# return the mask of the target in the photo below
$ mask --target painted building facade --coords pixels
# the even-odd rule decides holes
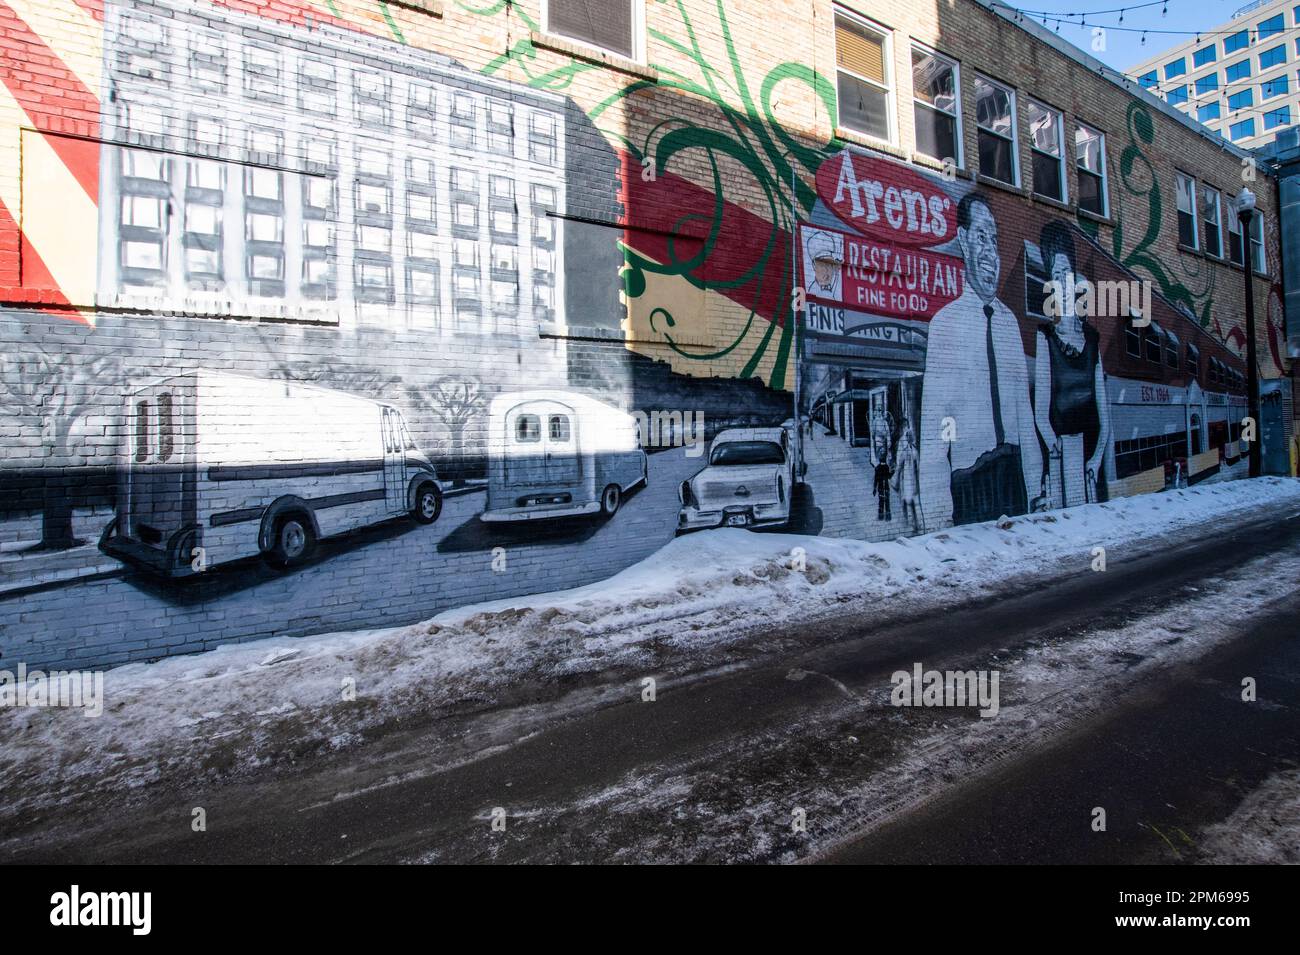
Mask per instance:
[[[1261,375],[1288,381],[1273,185],[1237,153],[1134,85],[975,0],[936,4],[601,0],[518,3],[343,0],[0,0],[6,51],[0,78],[0,547],[0,654],[34,665],[109,665],[262,637],[412,622],[453,606],[594,582],[652,553],[679,533],[730,525],[872,540],[1245,474],[1243,288],[1249,271],[1257,305]],[[1261,225],[1242,235],[1228,202],[1252,174]]]

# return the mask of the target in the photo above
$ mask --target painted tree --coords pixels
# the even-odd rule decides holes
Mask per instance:
[[[448,376],[439,379],[425,389],[413,389],[413,394],[423,403],[427,405],[433,414],[448,430],[451,441],[452,476],[457,485],[464,484],[466,458],[464,438],[467,426],[483,411],[490,397],[478,380]]]
[[[68,549],[81,543],[73,534],[73,494],[93,470],[72,441],[75,425],[89,414],[112,416],[117,413],[121,368],[119,356],[107,353],[55,352],[35,345],[21,354],[0,354],[0,413],[17,420],[20,430],[39,430],[39,453],[35,455],[42,488],[42,535],[40,549]]]

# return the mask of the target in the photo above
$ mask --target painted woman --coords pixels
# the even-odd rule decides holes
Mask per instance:
[[[1036,352],[1035,395],[1035,421],[1047,453],[1042,489],[1044,502],[1057,507],[1106,500],[1105,459],[1110,436],[1110,418],[1103,371],[1100,360],[1098,331],[1076,308],[1075,290],[1083,287],[1077,275],[1074,241],[1068,228],[1061,222],[1049,222],[1042,231],[1039,244],[1045,269],[1054,285],[1050,298],[1058,307],[1047,309],[1049,322],[1040,327]]]

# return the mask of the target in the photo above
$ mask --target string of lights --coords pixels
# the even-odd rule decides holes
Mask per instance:
[[[1146,27],[1122,26],[1124,13],[1158,5],[1162,7],[1162,16],[1167,16],[1169,0],[1152,0],[1146,3],[1089,12],[1069,13],[1023,9],[994,0],[990,6],[1000,7],[1015,14],[1014,19],[1018,21],[1028,18],[1040,20],[1045,25],[1054,25],[1058,34],[1062,25],[1084,28],[1092,27],[1142,35],[1142,46],[1148,34],[1188,37],[1195,37],[1198,43],[1202,38],[1230,36],[1250,29],[1246,27],[1233,27],[1216,30],[1183,30]],[[1088,18],[1119,13],[1118,21],[1114,24],[1090,22]]]

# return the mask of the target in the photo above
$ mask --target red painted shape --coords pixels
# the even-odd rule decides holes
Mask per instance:
[[[660,263],[690,263],[685,274],[768,320],[783,325],[787,312],[784,303],[788,282],[778,280],[790,261],[789,235],[774,224],[732,202],[722,201],[719,208],[714,193],[680,176],[662,170],[650,182],[643,178],[641,160],[620,150],[620,198],[624,205],[624,242],[635,251]],[[693,261],[701,252],[715,225],[710,253],[697,262]],[[739,281],[751,269],[755,275]]]
[[[951,240],[956,234],[956,205],[948,194],[931,179],[901,164],[860,154],[846,149],[820,165],[816,178],[816,188],[819,198],[840,219],[854,230],[885,245],[900,245],[912,248],[930,247]]]
[[[97,202],[99,149],[97,143],[75,137],[99,138],[99,100],[26,23],[7,4],[0,0],[0,34],[10,41],[0,62],[0,80],[27,114],[35,129],[43,133],[63,133],[72,135],[50,135],[48,142],[92,200]],[[49,87],[57,88],[58,96],[49,95]]]
[[[944,253],[912,248],[803,224],[801,228],[801,243],[814,233],[841,236],[843,261],[837,298],[822,294],[812,285],[811,265],[806,262],[801,263],[802,279],[810,297],[833,306],[876,315],[929,322],[937,312],[960,296],[964,281],[964,265],[960,258]]]
[[[103,23],[104,19],[104,5],[103,0],[72,0],[76,5],[85,11],[94,19],[99,23]]]

